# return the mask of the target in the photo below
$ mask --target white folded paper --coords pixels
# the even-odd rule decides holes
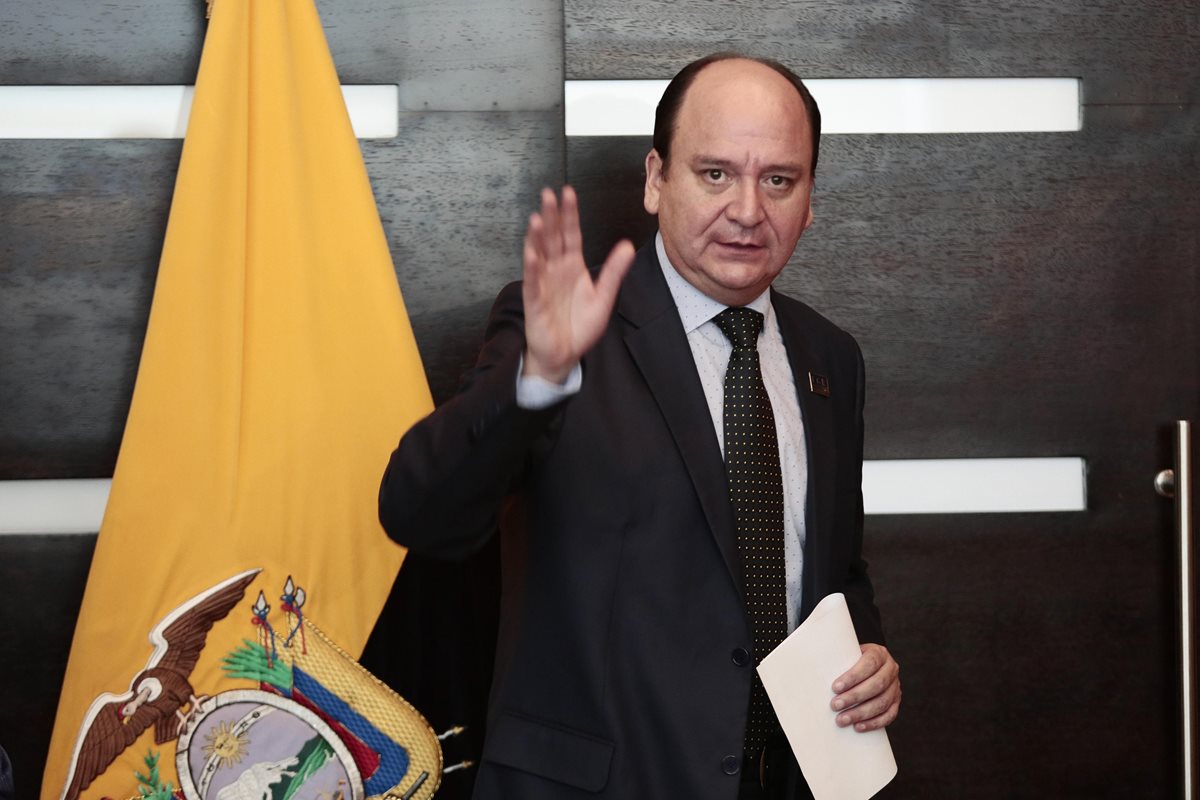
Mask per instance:
[[[825,597],[802,624],[782,643],[763,659],[758,669],[767,693],[815,800],[868,800],[895,777],[897,766],[885,731],[856,732],[852,727],[838,728],[831,705],[833,681],[855,664],[861,653],[844,596],[838,593]]]

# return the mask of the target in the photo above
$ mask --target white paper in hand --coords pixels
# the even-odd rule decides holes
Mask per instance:
[[[885,730],[858,733],[853,727],[839,728],[830,704],[834,696],[831,686],[834,680],[855,664],[861,653],[844,596],[838,593],[825,597],[806,620],[782,643],[763,659],[758,669],[766,691],[815,799],[820,800],[866,800],[883,788],[897,774],[897,766]]]

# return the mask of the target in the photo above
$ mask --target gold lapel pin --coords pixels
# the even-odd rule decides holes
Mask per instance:
[[[808,375],[810,391],[818,395],[825,397],[830,397],[830,387],[828,378],[826,376],[809,371]]]

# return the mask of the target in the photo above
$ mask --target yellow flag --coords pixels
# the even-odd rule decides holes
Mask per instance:
[[[257,593],[278,609],[289,575],[304,592],[303,612],[351,656],[360,654],[403,559],[403,550],[389,541],[377,522],[377,484],[402,430],[431,409],[430,395],[393,271],[390,254],[313,0],[217,0],[205,43],[133,401],[75,635],[43,783],[42,800],[62,797],[72,783],[84,798],[137,796],[137,771],[150,778],[146,757],[157,753],[157,780],[179,787],[174,736],[196,697],[259,684],[223,673],[221,661],[247,640],[272,645],[264,625],[251,625]],[[218,756],[239,750],[234,732],[211,733]],[[84,748],[85,737],[103,721],[111,728],[100,733]],[[136,676],[157,676],[135,692]],[[277,616],[275,635],[288,634]]]

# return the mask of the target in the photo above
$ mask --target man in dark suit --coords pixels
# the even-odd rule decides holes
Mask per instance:
[[[381,488],[380,517],[391,536],[413,549],[452,557],[469,553],[500,529],[503,565],[501,622],[487,738],[476,784],[476,798],[802,798],[807,791],[754,674],[756,663],[828,593],[844,592],[864,652],[857,664],[830,686],[830,724],[871,730],[891,723],[900,703],[898,668],[885,647],[861,550],[862,359],[854,340],[807,307],[769,289],[812,219],[810,201],[819,140],[819,112],[800,80],[778,64],[722,55],[695,62],[676,76],[659,106],[654,146],[646,160],[645,207],[659,218],[660,235],[635,255],[629,242],[618,243],[595,278],[584,268],[576,196],[543,191],[541,210],[530,219],[524,254],[525,280],[502,291],[491,315],[482,351],[460,394],[408,431],[393,456]]]

